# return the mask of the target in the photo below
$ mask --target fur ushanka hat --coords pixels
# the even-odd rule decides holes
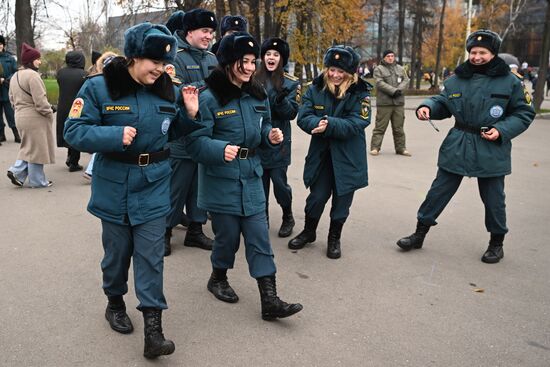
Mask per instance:
[[[345,71],[350,74],[354,74],[358,68],[360,57],[351,47],[342,45],[336,45],[331,47],[326,51],[323,62],[325,67],[336,67],[341,69]]]
[[[268,50],[276,50],[281,55],[282,65],[284,67],[287,65],[290,53],[289,46],[287,42],[280,38],[269,38],[262,43],[261,50],[261,58],[263,59]]]
[[[124,36],[125,36],[124,53],[127,58],[146,58],[154,60],[158,60],[172,63],[175,58],[177,49],[177,40],[164,25],[154,24],[146,22],[134,26],[126,30]]]
[[[254,54],[257,59],[260,54],[260,48],[256,40],[249,34],[245,32],[236,32],[222,38],[216,54],[218,61],[221,66],[226,66],[242,58],[247,54]]]

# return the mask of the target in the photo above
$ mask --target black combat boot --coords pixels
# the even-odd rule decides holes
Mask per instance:
[[[341,257],[341,245],[340,240],[343,224],[343,222],[331,221],[329,229],[327,244],[327,254],[326,252],[327,257],[333,259],[337,259]]]
[[[144,332],[145,336],[144,353],[144,357],[151,359],[159,356],[172,354],[175,350],[175,344],[170,340],[166,340],[162,331],[162,310],[149,308],[142,309],[144,320]]]
[[[304,230],[293,239],[289,241],[288,246],[291,249],[302,249],[306,244],[314,242],[316,239],[316,230],[319,222],[319,218],[313,218],[306,215],[305,219],[305,223]]]
[[[288,207],[282,207],[283,211],[282,222],[280,229],[278,233],[278,236],[284,238],[290,236],[295,225],[295,221],[293,217],[292,211],[292,207],[290,206]]]
[[[0,143],[3,142],[7,141],[6,140],[5,132],[3,131],[5,131],[3,127],[1,128],[0,129]]]
[[[408,251],[412,249],[418,249],[422,248],[424,239],[430,228],[430,226],[422,223],[419,220],[417,223],[416,230],[414,233],[397,241],[398,246],[405,251]]]
[[[203,232],[202,228],[202,224],[197,222],[192,222],[188,225],[186,236],[184,242],[184,246],[192,247],[196,247],[207,250],[211,251],[213,244],[213,240],[207,237]]]
[[[299,312],[304,308],[300,303],[293,304],[289,304],[281,300],[277,295],[275,276],[272,276],[267,276],[259,278],[257,280],[261,298],[261,311],[263,320],[271,321],[277,318],[285,318]]]
[[[486,251],[483,255],[481,259],[482,262],[492,264],[497,263],[504,257],[503,246],[503,242],[505,235],[503,234],[495,234],[491,233],[489,245]]]
[[[17,129],[15,126],[14,128],[12,128],[15,143],[21,143],[21,139]]]
[[[207,285],[207,289],[218,299],[225,302],[232,303],[236,303],[239,299],[239,298],[227,281],[227,269],[223,269],[213,268],[212,273]]]
[[[125,304],[122,296],[108,296],[108,304],[105,313],[105,317],[109,324],[112,329],[120,333],[125,334],[130,334],[133,330],[133,326],[131,321],[129,317],[126,312]]]
[[[169,256],[171,253],[171,243],[172,229],[170,228],[166,228],[166,231],[164,237],[164,250],[165,248],[164,256]]]

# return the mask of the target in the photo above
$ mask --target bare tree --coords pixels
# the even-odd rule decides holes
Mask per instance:
[[[264,0],[264,25],[263,38],[266,39],[273,36],[273,13],[272,15],[273,7],[273,0]]]
[[[435,76],[434,87],[437,88],[439,81],[440,63],[443,43],[444,31],[444,21],[446,5],[446,0],[442,0],[442,6],[440,16],[439,29],[437,49],[436,55]]]
[[[216,17],[219,23],[221,20],[226,13],[225,6],[225,1],[223,0],[216,0]],[[221,39],[221,35],[220,26],[216,31],[216,37],[219,41]]]
[[[544,99],[544,90],[546,79],[548,76],[549,61],[550,47],[550,0],[547,0],[547,6],[545,19],[541,54],[539,64],[538,80],[536,86],[534,94],[534,106],[536,111],[540,110],[542,102]]]
[[[380,6],[378,16],[378,30],[377,51],[377,56],[378,60],[381,60],[382,51],[382,47],[383,37],[382,39],[383,31],[383,16],[384,10],[385,0],[380,0]]]
[[[401,65],[403,62],[403,43],[405,27],[405,11],[406,13],[405,4],[405,0],[398,0],[398,36],[398,61]]]
[[[238,13],[238,5],[239,1],[237,0],[228,0],[229,10],[232,15],[237,15]]]
[[[500,36],[503,41],[510,32],[515,30],[515,23],[518,17],[521,13],[527,2],[527,0],[510,0],[509,10],[508,15],[508,24]]]

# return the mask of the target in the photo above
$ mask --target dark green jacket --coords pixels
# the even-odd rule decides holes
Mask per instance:
[[[488,69],[483,73],[474,73],[469,62],[464,63],[455,70],[455,75],[444,81],[444,89],[441,94],[424,101],[419,107],[426,106],[431,109],[431,118],[435,120],[447,118],[453,116],[458,123],[465,124],[478,131],[482,127],[494,127],[500,132],[500,138],[495,141],[489,141],[481,137],[480,133],[473,133],[452,127],[439,150],[438,166],[448,172],[471,177],[495,177],[511,174],[511,140],[526,130],[534,119],[535,113],[529,96],[520,79],[510,72],[509,68],[502,59],[495,57],[488,65]]]
[[[328,89],[324,89],[323,74],[316,78],[308,89],[303,98],[298,117],[298,126],[308,134],[317,126],[323,115],[328,115],[328,126],[324,133],[312,135],[308,152],[305,163],[303,179],[307,188],[316,181],[323,162],[331,154],[335,178],[337,195],[345,195],[368,185],[368,172],[366,154],[366,143],[365,128],[370,124],[371,118],[370,93],[371,85],[360,79],[357,84],[351,86],[342,100],[337,100]]]
[[[4,51],[0,53],[0,77],[5,79],[4,83],[0,84],[0,101],[4,102],[9,100],[9,87],[10,79],[17,70],[17,65],[16,61],[14,57],[9,51]]]
[[[134,155],[162,151],[168,140],[169,132],[181,137],[187,131],[186,126],[194,126],[187,116],[181,100],[181,95],[172,84],[170,77],[164,73],[152,87],[145,88],[134,81],[127,71],[125,61],[121,58],[112,62],[104,69],[104,73],[87,79],[78,94],[65,125],[64,137],[69,145],[80,151],[89,152],[97,152],[94,167],[90,201],[88,205],[88,211],[100,218],[112,223],[137,225],[167,215],[170,209],[170,181],[171,167],[168,159],[144,166],[117,161],[108,158],[108,153],[116,152]],[[125,126],[136,127],[137,134],[132,144],[128,146],[122,145],[123,130]]]
[[[174,65],[176,73],[176,78],[184,85],[193,85],[200,88],[205,85],[204,80],[218,64],[216,56],[208,50],[204,50],[193,47],[186,41],[182,31],[174,32],[174,35],[178,41],[178,51]],[[185,144],[183,138],[170,142],[171,157],[176,158],[190,158],[185,148]]]
[[[260,150],[262,166],[267,169],[290,166],[291,160],[291,125],[290,120],[293,120],[297,115],[299,106],[298,105],[299,95],[298,93],[299,83],[298,79],[289,75],[285,74],[282,87],[285,92],[288,92],[287,96],[277,101],[278,92],[272,86],[267,89],[271,112],[271,123],[273,128],[279,128],[283,133],[284,141],[275,148],[265,148]]]
[[[406,89],[409,82],[409,79],[403,67],[395,62],[392,64],[388,64],[384,61],[381,61],[380,65],[376,67],[373,74],[376,82],[376,106],[404,106],[405,98],[403,94],[396,97],[393,96],[397,90],[401,90],[402,92]]]
[[[187,149],[193,160],[199,163],[198,206],[212,212],[243,216],[249,216],[265,211],[265,199],[261,177],[263,172],[259,155],[255,152],[260,145],[269,146],[268,135],[271,129],[269,105],[264,89],[258,84],[253,86],[246,83],[241,89],[232,84],[221,71],[215,70],[206,80],[208,88],[200,93],[200,113],[202,128],[186,137]],[[224,150],[227,145],[236,145],[252,150],[246,160],[237,158],[230,162],[224,161]]]

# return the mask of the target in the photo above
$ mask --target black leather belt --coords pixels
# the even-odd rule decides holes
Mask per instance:
[[[250,157],[251,157],[255,156],[256,152],[256,148],[252,148],[240,147],[238,151],[237,157],[240,159],[247,159]]]
[[[133,164],[143,167],[153,163],[159,162],[168,159],[170,155],[170,148],[162,151],[150,153],[132,154],[121,152],[117,152],[105,153],[103,154],[106,158],[124,163]]]
[[[455,121],[454,129],[455,128],[456,128],[463,131],[474,134],[479,134],[481,133],[481,129],[465,124]]]

